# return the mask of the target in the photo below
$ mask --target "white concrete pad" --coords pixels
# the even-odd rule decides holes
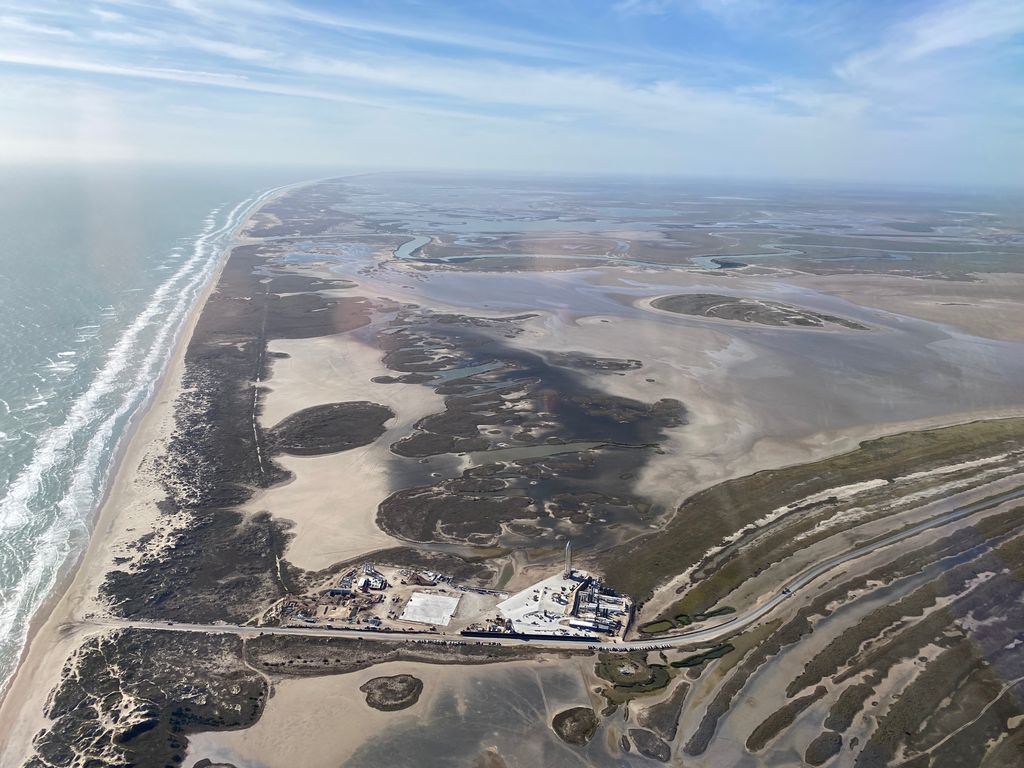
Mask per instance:
[[[569,618],[567,608],[571,592],[578,585],[577,581],[565,577],[560,573],[541,581],[511,596],[496,606],[504,618],[511,620],[515,631],[525,633],[549,633],[554,632],[579,634],[567,626]]]
[[[460,596],[451,596],[422,592],[414,592],[400,617],[400,620],[437,626],[447,626],[458,607]]]

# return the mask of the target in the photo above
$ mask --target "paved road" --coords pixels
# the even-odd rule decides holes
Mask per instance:
[[[650,640],[639,640],[601,644],[602,650],[651,650],[673,647],[707,645],[722,641],[760,620],[786,600],[824,574],[848,562],[910,538],[930,529],[942,526],[1024,496],[1024,487],[960,507],[905,529],[871,541],[853,549],[820,562],[794,577],[763,603],[712,626]],[[544,648],[575,648],[588,647],[586,642],[551,639],[537,640],[506,637],[473,638],[452,634],[421,632],[381,632],[309,627],[259,627],[222,624],[197,624],[170,622],[151,622],[110,619],[85,623],[100,627],[149,629],[171,631],[233,634],[245,637],[255,637],[266,634],[377,640],[388,642],[443,642],[483,645],[525,645]]]

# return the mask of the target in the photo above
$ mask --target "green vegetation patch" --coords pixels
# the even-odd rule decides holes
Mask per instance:
[[[603,553],[600,565],[610,584],[641,602],[649,598],[659,584],[697,562],[706,552],[728,536],[768,512],[829,488],[877,479],[889,479],[949,463],[966,461],[1024,447],[1024,417],[977,421],[949,427],[899,434],[862,442],[857,449],[841,455],[801,465],[764,471],[718,484],[687,499],[675,515],[662,529],[638,537]],[[756,563],[734,566],[733,584],[742,583]],[[687,607],[672,606],[670,616],[701,609],[693,599]]]
[[[664,632],[675,627],[675,625],[672,621],[665,620],[661,621],[650,622],[638,627],[638,632],[645,634],[654,634]]]
[[[735,609],[729,606],[724,606],[713,610],[692,615],[684,613],[679,614],[672,618],[659,619],[639,626],[637,631],[643,634],[659,634],[674,629],[686,627],[694,623],[701,622],[720,616],[735,613]]]
[[[366,702],[370,707],[382,711],[396,711],[408,708],[417,702],[423,690],[423,684],[420,679],[408,674],[371,678],[358,689],[366,694]]]
[[[677,661],[671,662],[672,668],[686,668],[698,666],[710,660],[720,658],[736,649],[731,643],[722,643],[702,653],[691,655]]]
[[[647,663],[645,653],[620,654],[616,653],[600,653],[595,668],[595,674],[612,684],[602,689],[602,694],[610,704],[620,704],[642,695],[663,689],[667,686],[672,676],[669,668],[665,665],[651,664]]]

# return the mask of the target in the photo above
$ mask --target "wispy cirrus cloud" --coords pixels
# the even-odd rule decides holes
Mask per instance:
[[[182,39],[183,43],[199,51],[234,60],[251,63],[258,63],[267,62],[277,58],[277,54],[265,49],[227,41],[188,36]]]
[[[514,167],[620,169],[763,175],[812,175],[908,177],[1010,175],[1023,161],[1011,135],[1024,117],[1019,78],[1024,8],[1017,0],[971,0],[934,6],[827,0],[817,3],[753,0],[626,0],[604,4],[520,2],[483,7],[459,0],[431,7],[409,0],[384,5],[358,0],[340,6],[263,0],[94,0],[89,4],[0,0],[0,73],[27,83],[64,77],[70,92],[97,85],[121,94],[106,112],[139,127],[125,138],[162,149],[176,130],[190,152],[208,152],[192,138],[202,134],[223,151],[310,159],[315,151],[339,153],[361,141],[360,157],[390,162],[411,153],[449,164],[467,161]],[[187,124],[220,108],[237,115],[267,115],[246,130],[246,141],[231,141],[224,126]],[[60,120],[28,112],[7,99],[7,125],[51,134],[59,145]],[[983,131],[1000,150],[1000,162],[981,167],[965,138]],[[283,109],[290,129],[260,132],[260,124],[279,126]],[[164,103],[165,120],[154,122]]]
[[[136,79],[188,84],[293,98],[318,100],[360,106],[379,110],[438,115],[463,119],[492,119],[483,115],[421,105],[363,98],[336,90],[325,90],[298,85],[290,85],[254,79],[244,74],[174,68],[139,66],[100,62],[57,56],[0,51],[0,62],[48,70],[58,70],[73,73],[104,75]]]
[[[17,35],[51,37],[72,39],[76,36],[72,31],[59,27],[35,22],[22,17],[9,15],[0,17],[0,33],[13,33]]]
[[[881,43],[858,52],[848,58],[837,67],[838,74],[845,79],[854,80],[867,74],[894,73],[901,66],[917,63],[924,59],[946,53],[957,53],[1010,40],[1024,32],[1024,3],[999,0],[970,0],[966,2],[949,2],[896,24],[885,36]]]

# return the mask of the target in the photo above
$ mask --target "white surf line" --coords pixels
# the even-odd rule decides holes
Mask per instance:
[[[48,432],[35,452],[41,458],[24,469],[0,499],[0,534],[11,527],[10,507],[12,503],[23,502],[38,488],[45,473],[53,468],[75,431],[91,422],[91,414],[100,400],[115,389],[130,365],[129,353],[141,334],[163,308],[163,303],[172,291],[207,254],[206,247],[213,240],[238,228],[243,207],[245,217],[270,196],[292,185],[287,185],[266,192],[255,199],[251,198],[236,206],[228,215],[225,224],[213,231],[214,220],[208,215],[204,229],[194,243],[192,256],[169,278],[158,288],[150,302],[123,333],[105,357],[105,364],[86,392],[74,402],[64,423]],[[187,293],[204,275],[208,276],[212,269],[207,269],[192,278],[182,293]],[[161,332],[164,338],[173,324],[165,323]]]
[[[0,545],[15,561],[23,562],[23,554],[13,550],[9,535],[31,523],[30,501],[45,479],[69,453],[72,438],[98,418],[89,412],[104,398],[122,390],[123,396],[116,409],[101,422],[87,443],[83,456],[75,463],[70,486],[55,506],[61,515],[34,538],[33,549],[16,589],[0,596],[0,641],[10,640],[20,612],[31,614],[55,585],[58,567],[67,556],[72,533],[86,529],[87,519],[81,512],[92,509],[97,499],[95,485],[106,481],[106,477],[95,475],[118,420],[145,403],[170,362],[169,355],[155,376],[154,368],[168,349],[167,342],[172,333],[176,338],[183,329],[184,319],[201,285],[211,277],[220,261],[207,252],[225,235],[234,235],[251,213],[271,196],[294,184],[273,189],[235,205],[222,226],[214,230],[216,209],[208,215],[199,236],[194,241],[192,256],[158,288],[150,302],[106,355],[106,363],[85,394],[76,400],[63,424],[47,433],[31,464],[24,468],[0,500]],[[126,391],[119,383],[131,362],[129,353],[143,331],[150,326],[174,288],[177,298]],[[23,646],[27,636],[28,624],[24,621],[17,642]],[[0,682],[1,694],[10,679]]]
[[[171,277],[158,288],[150,302],[128,327],[105,357],[105,363],[90,386],[73,404],[64,422],[47,433],[34,453],[40,458],[24,469],[0,500],[0,532],[8,529],[20,519],[10,514],[13,504],[25,503],[40,485],[45,474],[53,468],[66,449],[76,431],[89,424],[101,399],[115,389],[130,365],[129,354],[141,334],[161,309],[164,301],[171,291],[188,273],[196,263],[212,227],[210,219],[197,241],[193,256]]]
[[[95,423],[102,399],[121,393],[121,399],[114,411],[101,421],[89,439],[81,458],[74,462],[70,485],[54,507],[59,514],[37,535],[32,537],[28,563],[18,557],[24,568],[16,589],[5,595],[0,604],[0,627],[6,640],[24,643],[27,636],[27,626],[24,622],[18,638],[11,637],[19,616],[29,616],[54,586],[59,566],[67,556],[73,534],[83,532],[88,521],[83,512],[92,508],[96,498],[96,483],[105,478],[97,476],[104,450],[109,443],[118,419],[139,403],[145,382],[158,356],[165,351],[163,345],[179,319],[191,290],[202,274],[202,269],[178,292],[179,300],[151,345],[149,353],[127,387],[122,382],[132,362],[130,352],[142,333],[164,308],[165,300],[205,255],[207,244],[214,234],[215,212],[209,215],[195,244],[193,258],[156,290],[153,298],[106,356],[106,364],[84,395],[74,402],[65,422],[46,436],[32,463],[22,471],[0,506],[0,532],[9,533],[31,523],[30,502],[47,475],[52,474],[67,457],[73,457],[72,438]],[[5,536],[0,542],[9,551],[12,545]]]
[[[80,464],[94,468],[98,463],[104,447],[108,442],[117,421],[150,397],[166,368],[166,364],[157,369],[168,347],[168,341],[172,334],[177,337],[183,328],[183,321],[202,284],[208,280],[218,260],[212,259],[196,272],[180,292],[179,297],[154,340],[146,357],[138,368],[128,393],[116,410],[108,416],[89,442],[86,456]],[[84,481],[91,477],[91,473],[76,472],[72,487],[58,505],[65,511],[71,511],[76,507],[67,504],[69,497],[74,497],[74,491],[78,489],[80,498],[90,490]],[[239,213],[239,209],[249,201],[238,206],[228,215],[226,223],[217,233],[228,232]],[[176,338],[169,348],[176,346]]]

